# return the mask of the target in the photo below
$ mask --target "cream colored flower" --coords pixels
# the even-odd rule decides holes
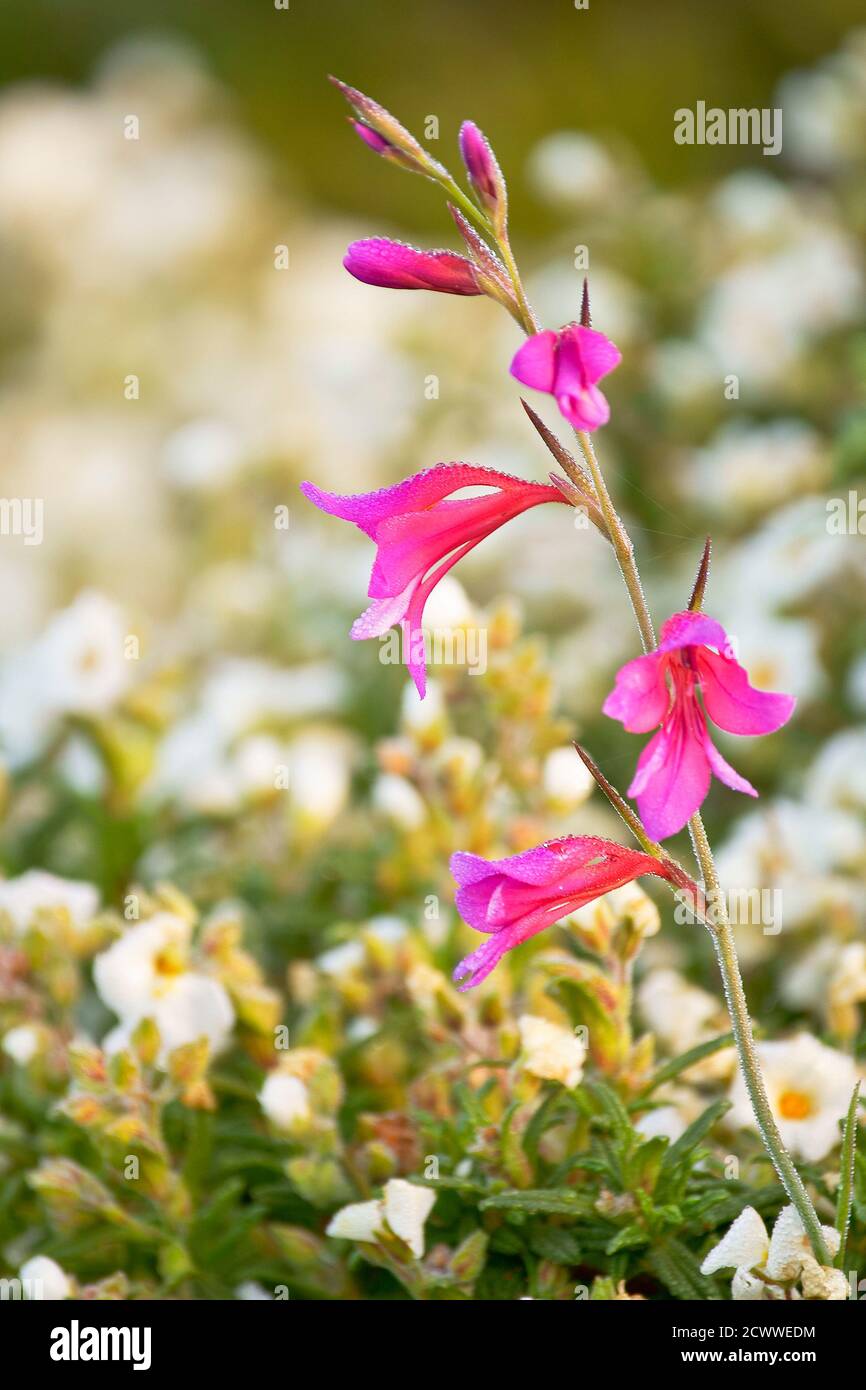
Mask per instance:
[[[572,1031],[543,1017],[527,1014],[519,1016],[518,1023],[522,1045],[521,1066],[530,1074],[541,1079],[558,1081],[569,1089],[573,1088],[581,1081],[586,1054],[585,1045]]]
[[[0,1045],[4,1053],[21,1066],[25,1066],[39,1053],[42,1036],[41,1030],[37,1026],[30,1024],[22,1024],[7,1031],[3,1036]]]
[[[214,1053],[227,1043],[234,1021],[234,1011],[224,985],[193,967],[191,955],[191,923],[169,912],[162,912],[132,927],[94,960],[94,980],[101,998],[120,1018],[120,1023],[102,1042],[108,1052],[126,1047],[137,1024],[145,1017],[153,1018],[160,1032],[163,1059],[172,1049],[206,1036]]]
[[[125,652],[127,629],[120,609],[110,600],[96,591],[89,590],[80,594],[71,606],[56,615],[50,622],[34,650],[34,658],[52,712],[98,716],[107,713],[129,687],[132,665]]]
[[[702,1273],[708,1275],[727,1268],[733,1268],[732,1295],[735,1301],[750,1301],[788,1298],[839,1299],[848,1295],[847,1280],[842,1272],[817,1263],[799,1216],[794,1207],[789,1205],[780,1212],[770,1237],[759,1214],[751,1207],[745,1207],[722,1239],[706,1256],[701,1267]],[[829,1255],[834,1256],[839,1247],[839,1235],[832,1227],[821,1227]],[[794,1286],[797,1281],[801,1282],[802,1294]]]
[[[818,1162],[825,1158],[840,1141],[839,1122],[847,1112],[858,1073],[850,1056],[825,1046],[809,1034],[803,1033],[789,1040],[759,1043],[757,1049],[772,1109],[784,1143],[791,1153],[809,1162]],[[742,1075],[738,1072],[730,1092],[732,1107],[726,1118],[727,1123],[736,1128],[755,1129],[755,1119]]]
[[[571,745],[553,749],[546,755],[542,773],[542,785],[546,797],[555,811],[565,812],[580,806],[589,798],[594,787],[594,778]]]
[[[411,831],[418,829],[427,820],[427,808],[415,786],[406,778],[393,774],[381,774],[374,785],[372,799],[374,808],[400,829]]]
[[[0,882],[0,914],[8,915],[17,933],[24,933],[32,923],[36,913],[41,910],[61,911],[66,914],[73,928],[79,930],[84,929],[98,912],[100,900],[97,888],[86,882],[62,878],[40,870],[29,870],[19,876]]]
[[[25,1297],[34,1301],[65,1300],[72,1295],[72,1282],[65,1272],[57,1262],[46,1256],[35,1256],[24,1262],[19,1271],[19,1277],[24,1287]]]
[[[290,1130],[299,1122],[303,1122],[309,1119],[311,1115],[309,1092],[303,1081],[298,1077],[275,1070],[267,1076],[259,1093],[259,1101],[266,1116],[278,1129]]]
[[[363,1242],[375,1242],[384,1224],[409,1247],[416,1259],[420,1259],[424,1252],[424,1225],[436,1199],[435,1192],[402,1179],[391,1179],[386,1183],[382,1199],[348,1205],[337,1212],[326,1229],[326,1235]]]

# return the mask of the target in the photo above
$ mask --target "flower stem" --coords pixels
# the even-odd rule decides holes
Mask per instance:
[[[760,1136],[786,1193],[798,1213],[820,1264],[830,1263],[818,1215],[775,1123],[757,1053],[731,924],[728,917],[712,852],[699,811],[694,814],[688,824],[695,854],[701,869],[704,889],[715,909],[712,918],[704,921],[711,933],[722,979],[740,1065]],[[633,541],[615,509],[588,431],[575,431],[605,522],[636,619],[645,653],[657,646],[654,628],[635,557]],[[525,329],[531,336],[539,327],[525,294],[507,236],[505,232],[498,240],[499,249],[512,281]]]
[[[594,450],[590,434],[584,431],[576,431],[577,438],[592,479],[614,549],[621,574],[627,589],[638,626],[644,651],[651,651],[656,645],[655,632],[635,558],[633,542],[615,509]]]
[[[782,1185],[799,1215],[819,1262],[826,1265],[830,1262],[819,1220],[813,1204],[782,1139],[771,1108],[758,1057],[737,954],[734,933],[728,916],[713,857],[700,813],[696,811],[689,823],[690,836],[704,879],[704,886],[714,910],[714,924],[708,923],[723,983],[742,1073],[760,1134]]]

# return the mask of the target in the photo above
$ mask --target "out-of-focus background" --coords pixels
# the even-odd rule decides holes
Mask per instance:
[[[622,348],[624,364],[608,381],[613,417],[597,444],[660,618],[683,606],[707,532],[716,548],[706,607],[726,624],[757,684],[799,697],[792,725],[766,741],[723,740],[725,753],[762,791],[757,804],[716,787],[705,810],[724,878],[739,887],[783,886],[787,924],[780,938],[746,927],[742,949],[766,1020],[827,1028],[825,985],[863,931],[866,792],[866,548],[856,518],[866,470],[866,265],[866,34],[857,0],[791,7],[789,0],[593,4],[291,3],[33,3],[0,10],[5,89],[0,100],[0,468],[5,509],[0,547],[0,731],[5,803],[0,862],[10,880],[35,869],[93,885],[103,907],[122,910],[131,884],[174,883],[205,912],[230,899],[246,911],[248,940],[269,981],[283,988],[287,969],[353,943],[361,925],[386,915],[383,942],[417,931],[443,968],[472,943],[451,912],[447,857],[455,847],[507,853],[555,833],[617,829],[566,749],[577,734],[625,787],[641,744],[598,713],[617,666],[638,651],[625,598],[605,544],[553,508],[530,513],[489,539],[438,588],[430,623],[485,632],[487,672],[433,668],[430,699],[419,708],[402,669],[379,661],[379,643],[349,643],[348,626],[364,606],[371,546],[343,523],[319,516],[297,491],[303,478],[343,492],[371,489],[441,460],[464,459],[544,480],[550,463],[524,416],[507,366],[520,338],[509,318],[490,301],[376,290],[353,281],[340,266],[346,243],[374,232],[457,249],[439,190],[380,161],[353,135],[329,71],[378,98],[458,174],[457,127],[470,116],[489,134],[510,184],[512,240],[540,318],[553,327],[576,316],[587,253],[594,322]],[[782,109],[783,149],[675,144],[674,110],[696,105]],[[708,979],[709,950],[681,928],[653,941],[655,967]],[[380,1088],[397,1107],[416,1058],[389,1072],[387,1061],[356,1065],[357,1109]],[[348,1043],[380,1048],[383,1002],[366,999]],[[109,1017],[93,999],[75,1019],[97,1036]],[[314,1036],[334,1053],[345,1043],[331,1015]],[[866,972],[846,958],[845,989],[857,1000]],[[843,499],[846,525],[829,526],[828,499]],[[310,979],[296,977],[289,997],[310,1005]],[[44,905],[31,881],[26,910]]]

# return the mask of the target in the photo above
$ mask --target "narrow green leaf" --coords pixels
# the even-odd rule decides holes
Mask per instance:
[[[837,1205],[835,1225],[840,1237],[840,1246],[835,1261],[836,1268],[844,1268],[847,1239],[854,1193],[854,1175],[857,1133],[857,1113],[860,1095],[860,1081],[854,1087],[843,1130],[843,1138],[840,1162],[840,1179],[837,1198]]]
[[[677,1299],[689,1301],[718,1301],[721,1296],[713,1281],[703,1275],[694,1255],[688,1247],[674,1237],[670,1237],[653,1249],[647,1257],[647,1264],[652,1271]]]
[[[589,1088],[599,1103],[600,1110],[610,1122],[613,1137],[626,1153],[630,1150],[637,1137],[626,1109],[619,1097],[611,1087],[600,1081],[589,1083]]]
[[[693,1151],[718,1120],[730,1107],[728,1100],[719,1100],[708,1107],[669,1148],[662,1161],[659,1183],[659,1190],[664,1179],[673,1178],[677,1170],[684,1160],[688,1159]]]
[[[733,1034],[729,1032],[716,1038],[709,1040],[694,1047],[665,1063],[654,1075],[641,1094],[644,1098],[661,1085],[673,1079],[703,1059],[734,1043]]]
[[[592,1213],[592,1203],[578,1193],[565,1190],[539,1189],[505,1191],[485,1198],[479,1204],[480,1209],[513,1210],[528,1213],[537,1213],[542,1212],[578,1216]]]

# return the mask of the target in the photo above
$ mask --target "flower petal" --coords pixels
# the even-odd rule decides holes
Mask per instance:
[[[620,351],[602,332],[577,324],[572,324],[559,335],[556,392],[591,386],[618,366],[623,358]]]
[[[701,1271],[705,1276],[727,1268],[751,1270],[763,1264],[767,1257],[769,1246],[769,1241],[765,1225],[757,1211],[750,1206],[746,1206],[735,1220],[723,1238],[706,1256],[701,1266]]]
[[[557,403],[562,414],[577,430],[591,431],[607,423],[610,417],[610,409],[606,398],[596,386],[589,386],[578,392],[557,394]]]
[[[379,637],[405,618],[412,596],[416,589],[419,581],[415,576],[401,593],[383,598],[376,598],[352,626],[351,636],[353,640],[362,640]]]
[[[721,624],[701,612],[682,611],[671,616],[662,626],[658,650],[664,652],[669,652],[691,646],[700,646],[709,645],[721,651],[728,650],[729,644],[727,634]]]
[[[731,733],[753,735],[774,732],[790,718],[796,703],[794,698],[785,694],[758,690],[751,686],[745,670],[734,658],[716,654],[702,647],[694,654],[700,681],[704,706],[711,720],[721,728]]]
[[[556,364],[556,352],[557,334],[550,329],[530,336],[517,352],[511,362],[510,371],[513,376],[527,386],[543,391],[553,392]]]
[[[541,489],[549,501],[557,500],[553,494],[559,491],[547,484],[529,483],[525,480],[497,470],[459,462],[442,463],[421,471],[389,487],[362,494],[344,495],[323,491],[311,482],[303,482],[300,487],[305,496],[324,512],[353,522],[374,540],[378,524],[386,518],[430,508],[455,492],[468,487],[486,487],[509,491],[520,491],[528,488]]]
[[[655,650],[626,663],[617,673],[614,690],[608,695],[602,708],[607,716],[620,721],[629,733],[644,733],[658,726],[663,720],[668,708],[669,695],[664,676],[664,656]]]
[[[454,977],[472,976],[463,988],[470,987],[492,970],[501,955],[600,895],[646,873],[669,876],[665,865],[656,858],[596,837],[565,837],[517,855],[494,861],[461,852],[452,856],[451,868],[459,887],[454,902],[466,922],[475,929],[491,933],[491,940],[460,963]]]
[[[710,767],[702,741],[689,714],[676,705],[667,721],[642,752],[628,795],[636,798],[640,814],[647,832],[653,839],[661,840],[679,832],[704,799],[710,786]]]
[[[356,279],[374,286],[396,289],[426,289],[461,295],[478,295],[483,293],[477,282],[471,262],[459,254],[445,250],[426,251],[386,238],[371,238],[354,242],[348,247],[343,265]]]
[[[730,766],[713,744],[708,732],[704,726],[704,734],[703,745],[712,773],[722,782],[731,789],[755,797],[759,796],[756,789]]]

